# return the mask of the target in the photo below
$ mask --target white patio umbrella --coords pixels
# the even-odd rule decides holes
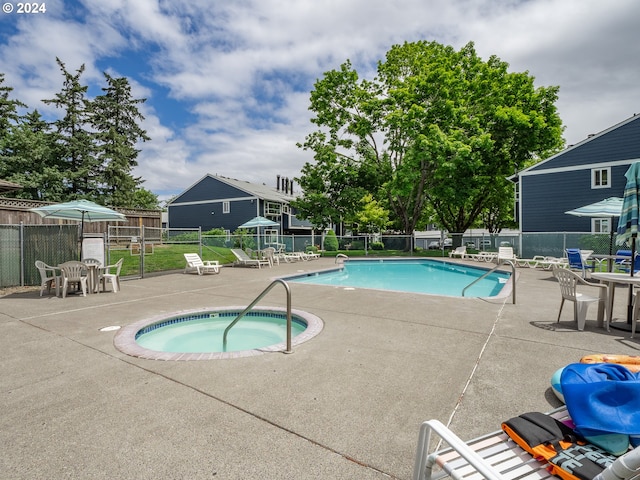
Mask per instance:
[[[257,240],[258,250],[260,250],[260,227],[279,226],[279,223],[273,221],[261,216],[257,216],[241,225],[237,228],[257,228]]]
[[[613,219],[616,217],[620,217],[623,205],[623,199],[619,197],[610,197],[603,200],[571,210],[564,212],[567,214],[580,217],[603,218],[610,218],[610,224],[611,232],[610,236],[609,255],[612,255],[613,243],[615,232]]]
[[[88,200],[75,200],[73,201],[33,208],[29,210],[36,213],[44,218],[48,218],[78,221],[80,222],[80,253],[79,258],[81,258],[83,239],[83,231],[85,222],[113,221],[117,222],[127,220],[125,215],[109,208],[97,204]]]

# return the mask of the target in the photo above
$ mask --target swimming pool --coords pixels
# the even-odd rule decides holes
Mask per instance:
[[[450,296],[462,296],[463,289],[486,273],[488,269],[429,259],[395,259],[353,260],[349,259],[339,268],[317,272],[312,272],[285,278],[289,282],[357,288],[364,288]],[[465,297],[493,297],[499,295],[512,275],[506,272],[495,271],[465,291]]]
[[[223,344],[223,334],[228,325],[243,311],[245,307],[223,307],[218,308],[183,311],[139,321],[121,329],[114,338],[114,344],[116,348],[126,354],[148,359],[165,360],[197,360],[231,358],[257,355],[268,352],[281,352],[286,350],[286,309],[278,307],[255,307],[244,316],[229,330],[226,345]],[[291,309],[292,329],[292,347],[304,342],[319,334],[323,327],[322,319],[307,312]]]

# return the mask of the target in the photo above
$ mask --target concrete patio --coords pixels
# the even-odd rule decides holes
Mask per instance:
[[[590,308],[585,331],[577,332],[569,303],[559,324],[555,323],[561,295],[550,271],[518,268],[517,303],[511,305],[511,297],[493,301],[291,284],[293,307],[313,313],[324,320],[324,329],[317,337],[295,348],[293,354],[273,353],[248,358],[186,362],[152,361],[128,356],[113,348],[114,331],[100,332],[101,327],[129,324],[147,317],[189,309],[248,304],[277,276],[335,266],[333,258],[314,261],[282,264],[273,268],[223,268],[219,275],[170,274],[122,282],[122,292],[55,298],[34,291],[0,296],[0,379],[2,404],[0,473],[7,479],[69,478],[114,479],[410,479],[420,422],[436,417],[467,439],[498,429],[502,420],[526,411],[547,411],[559,405],[548,385],[553,371],[590,353],[640,354],[640,341],[619,330],[606,331],[595,324],[595,306]],[[285,306],[283,289],[275,288],[259,305]],[[616,296],[615,316],[624,317],[626,298],[623,291]]]

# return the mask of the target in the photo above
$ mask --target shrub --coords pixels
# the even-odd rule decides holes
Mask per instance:
[[[384,243],[382,242],[372,242],[370,246],[372,250],[383,250],[384,248]]]
[[[326,235],[324,241],[324,247],[326,251],[337,251],[338,249],[338,240],[333,230],[329,230]]]

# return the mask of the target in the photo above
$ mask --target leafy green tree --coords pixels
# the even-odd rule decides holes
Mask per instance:
[[[18,108],[26,108],[26,105],[18,100],[10,99],[11,92],[12,92],[14,88],[4,85],[5,78],[5,74],[0,73],[0,141],[7,136],[12,125],[16,124],[19,120]]]
[[[132,99],[131,88],[127,78],[115,78],[104,72],[108,87],[103,88],[104,94],[96,97],[92,103],[92,109],[91,124],[96,131],[97,149],[97,157],[100,167],[101,176],[100,180],[103,203],[115,206],[131,207],[145,196],[143,192],[135,199],[142,181],[139,177],[135,177],[131,174],[132,170],[137,164],[137,157],[139,150],[135,148],[138,141],[145,141],[150,139],[145,131],[137,123],[145,119],[137,108],[139,104],[144,103],[147,99]]]
[[[62,174],[54,154],[55,147],[48,123],[42,119],[38,111],[36,110],[25,115],[21,123],[13,126],[7,143],[11,161],[7,163],[8,168],[0,173],[1,178],[20,184],[23,188],[13,193],[13,197],[55,202],[64,200],[63,183]]]
[[[368,193],[361,200],[361,210],[356,213],[354,217],[354,222],[358,224],[358,231],[365,233],[374,233],[385,229],[389,224],[389,212],[374,199],[372,194]]]
[[[562,146],[560,119],[554,104],[557,98],[558,87],[535,88],[528,73],[509,73],[507,64],[492,56],[486,63],[477,56],[472,42],[458,52],[448,46],[423,41],[393,46],[378,67],[378,75],[373,81],[361,80],[348,61],[338,70],[327,72],[313,87],[310,110],[316,114],[311,121],[319,128],[307,136],[301,147],[313,151],[315,164],[306,163],[298,180],[305,193],[299,201],[301,213],[314,221],[312,206],[320,206],[322,218],[353,215],[357,210],[362,189],[372,193],[377,201],[384,201],[402,231],[411,232],[424,221],[427,205],[432,208],[440,224],[451,232],[464,232],[491,202],[501,205],[501,196],[506,194],[501,179],[512,174],[528,161],[545,156]],[[355,190],[345,192],[344,178],[357,180]]]
[[[56,58],[64,78],[62,90],[52,99],[43,100],[43,102],[64,110],[64,116],[52,123],[55,128],[56,150],[55,155],[61,160],[61,172],[64,179],[65,199],[87,198],[92,199],[98,198],[100,191],[99,187],[101,172],[99,160],[95,156],[95,134],[90,128],[90,117],[92,113],[91,103],[86,97],[88,87],[80,83],[80,78],[85,68],[84,63],[73,75],[67,71],[65,65],[60,59]]]
[[[138,188],[133,192],[132,197],[128,205],[123,205],[124,207],[144,209],[155,210],[159,209],[159,201],[157,195],[148,190],[144,188]]]

